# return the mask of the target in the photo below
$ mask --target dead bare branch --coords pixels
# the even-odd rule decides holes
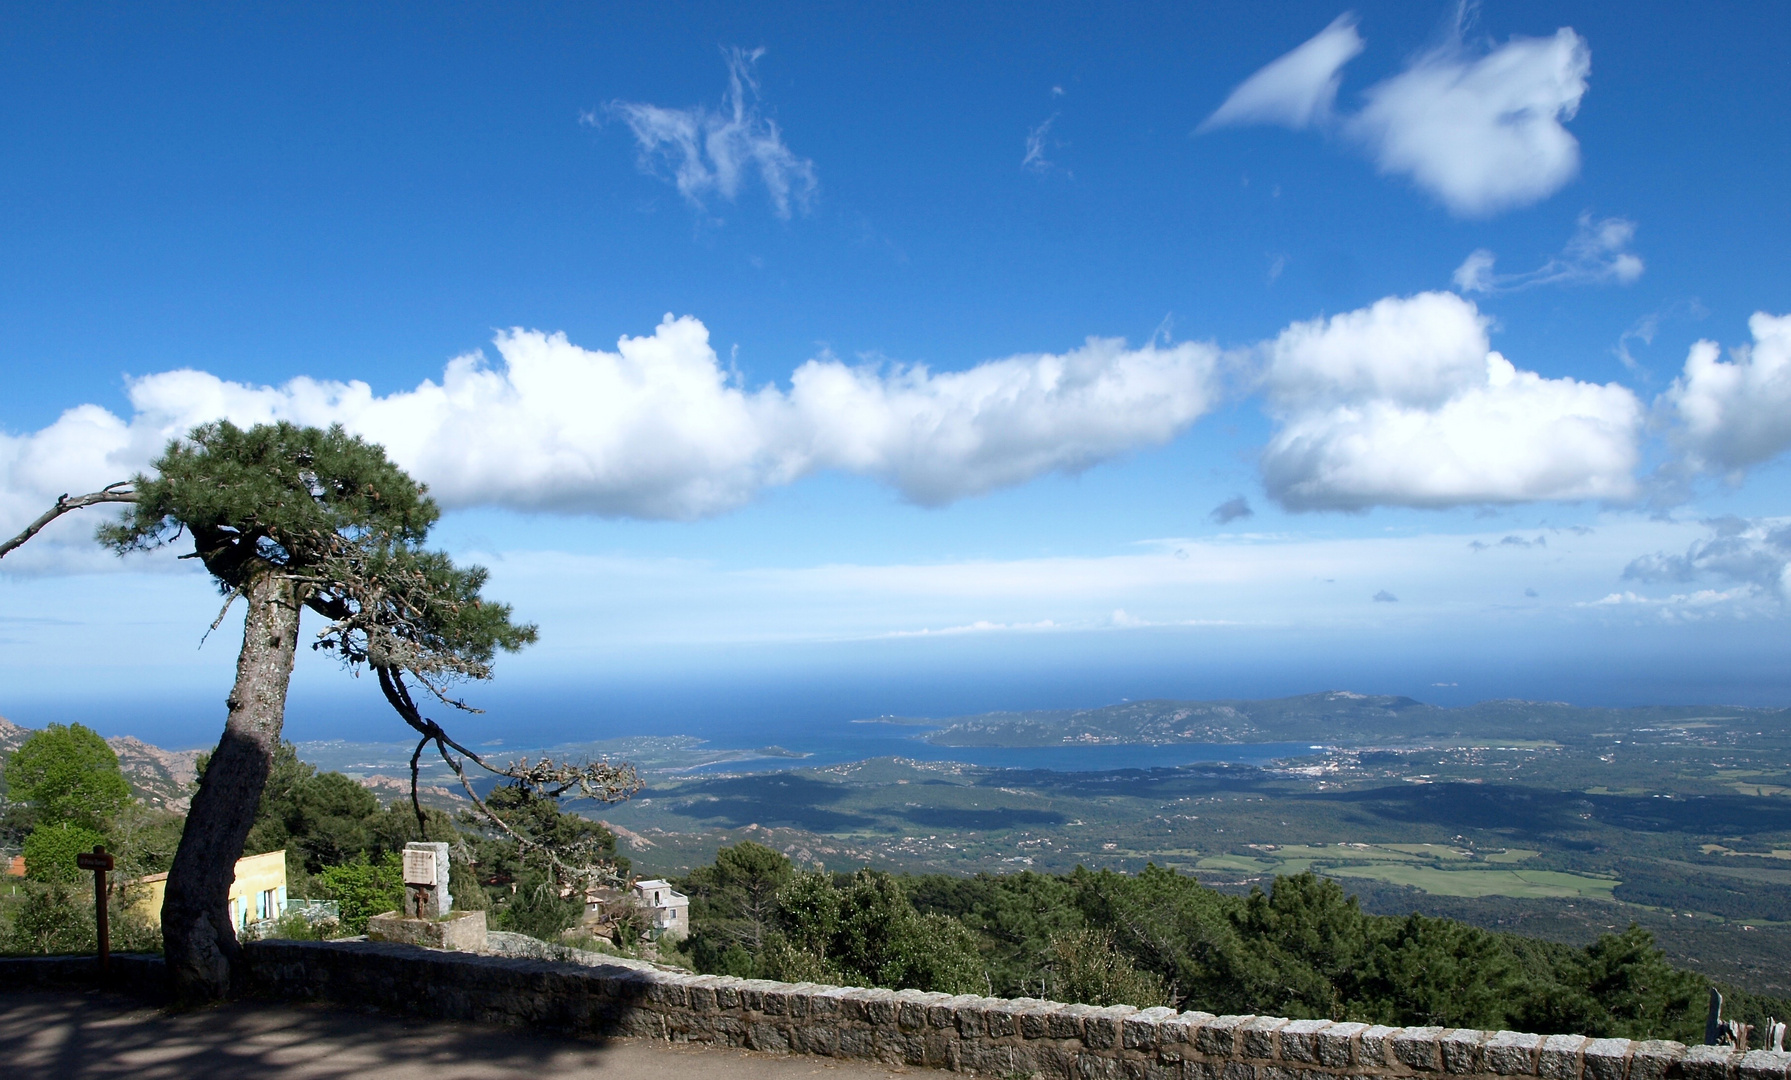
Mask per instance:
[[[55,519],[66,513],[94,505],[109,503],[134,503],[137,497],[134,491],[129,490],[131,481],[121,481],[108,485],[99,491],[75,497],[63,493],[51,508],[28,525],[20,534],[0,544],[0,558],[24,544]]]
[[[424,820],[418,795],[420,753],[433,742],[443,760],[455,774],[477,812],[477,820],[500,830],[517,844],[519,854],[543,859],[563,883],[587,886],[612,882],[616,875],[613,867],[604,863],[594,850],[577,849],[566,851],[546,841],[524,834],[492,809],[478,796],[460,760],[450,753],[450,748],[490,773],[507,778],[528,793],[553,799],[575,788],[583,795],[604,802],[624,801],[645,785],[633,766],[601,760],[578,763],[556,762],[548,758],[532,763],[525,758],[499,767],[450,737],[436,722],[422,715],[411,696],[400,668],[376,664],[374,669],[387,700],[408,724],[422,736],[411,761],[411,799],[421,828]]]

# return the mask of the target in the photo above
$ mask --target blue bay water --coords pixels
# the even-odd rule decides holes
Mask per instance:
[[[1087,745],[1035,747],[960,747],[935,745],[924,740],[930,728],[863,722],[816,725],[785,732],[783,740],[771,744],[804,756],[800,759],[764,758],[706,766],[707,771],[733,771],[825,766],[873,758],[898,757],[931,762],[955,762],[1003,769],[1042,769],[1060,771],[1097,771],[1156,768],[1211,763],[1260,765],[1281,758],[1311,754],[1324,748],[1306,743],[1288,743],[1125,745]],[[712,747],[728,749],[752,749],[757,747],[736,746],[711,738]]]

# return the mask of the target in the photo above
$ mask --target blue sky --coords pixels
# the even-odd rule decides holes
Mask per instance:
[[[206,418],[339,420],[388,446],[448,507],[438,541],[493,570],[492,590],[543,627],[542,645],[500,665],[491,724],[534,722],[552,700],[616,701],[591,726],[651,729],[736,705],[801,717],[1101,703],[1123,697],[1290,693],[1339,686],[1450,701],[1496,696],[1791,703],[1783,675],[1791,406],[1790,16],[1772,6],[1428,4],[1228,6],[726,6],[188,7],[142,5],[12,10],[0,22],[0,365],[0,531],[10,533],[62,491],[93,488],[141,468],[168,437]],[[234,656],[225,634],[197,649],[217,599],[174,554],[118,562],[90,545],[91,521],[62,521],[0,570],[0,713],[209,732]],[[341,729],[368,689],[307,658],[292,702],[295,733]]]

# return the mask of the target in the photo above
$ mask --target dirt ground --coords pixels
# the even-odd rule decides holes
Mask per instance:
[[[585,1040],[459,1023],[428,1023],[321,1007],[237,1003],[188,1012],[166,1012],[126,998],[92,992],[0,992],[0,1074],[12,1080],[83,1080],[87,1078],[297,1080],[374,1077],[395,1080],[472,1080],[618,1078],[682,1080],[876,1080],[915,1075],[904,1068],[631,1039]]]

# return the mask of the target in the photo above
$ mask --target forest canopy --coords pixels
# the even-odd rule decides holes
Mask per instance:
[[[1414,914],[1402,918],[1369,914],[1337,882],[1309,873],[1277,877],[1270,888],[1239,896],[1208,888],[1192,877],[1152,865],[1138,874],[1080,869],[1068,874],[891,875],[865,869],[848,874],[798,871],[780,854],[749,841],[720,851],[714,865],[697,869],[679,881],[692,898],[692,938],[686,949],[698,970],[711,973],[1047,998],[1096,1004],[1162,1005],[1213,1012],[1419,1025],[1701,1041],[1709,980],[1670,965],[1647,932],[1633,926],[1578,948]],[[1724,987],[1733,1015],[1785,1015],[1789,1004]]]

